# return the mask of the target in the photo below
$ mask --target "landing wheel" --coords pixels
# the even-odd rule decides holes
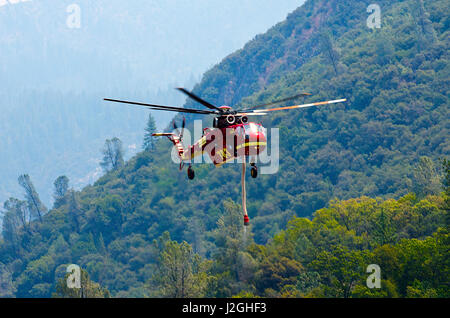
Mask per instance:
[[[189,166],[189,168],[187,170],[188,178],[191,180],[193,180],[195,176],[194,170],[193,170],[191,166]]]
[[[251,174],[252,178],[256,178],[258,174],[258,170],[256,166],[254,165],[252,165],[251,172]]]

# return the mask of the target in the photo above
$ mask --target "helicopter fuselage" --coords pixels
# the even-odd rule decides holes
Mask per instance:
[[[256,156],[266,148],[267,142],[265,128],[260,124],[252,122],[245,122],[247,123],[231,124],[225,125],[220,128],[205,128],[202,137],[195,143],[185,149],[180,157],[183,162],[190,162],[197,156],[202,155],[206,152],[215,166],[219,166],[236,158],[241,157]]]

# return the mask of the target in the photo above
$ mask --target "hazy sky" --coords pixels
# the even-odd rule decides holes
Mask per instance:
[[[303,2],[302,0],[153,0],[33,0],[11,4],[4,0],[0,9],[0,41],[2,48],[0,56],[8,65],[8,81],[14,88],[25,87],[65,90],[104,88],[147,85],[152,88],[164,87],[168,84],[176,82],[183,83],[192,75],[198,76],[227,55],[240,48],[257,34],[265,32],[269,27],[282,20]],[[127,76],[121,81],[115,77]]]

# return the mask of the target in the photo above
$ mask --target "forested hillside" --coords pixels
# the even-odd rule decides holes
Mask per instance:
[[[108,289],[112,296],[287,296],[366,297],[375,296],[448,297],[449,266],[448,241],[448,163],[439,159],[449,155],[449,21],[445,1],[379,1],[382,12],[381,29],[369,29],[366,24],[368,1],[334,1],[309,1],[263,35],[259,36],[206,73],[194,92],[216,105],[247,106],[305,92],[313,94],[305,102],[347,97],[349,102],[343,105],[279,113],[263,118],[265,127],[280,127],[280,169],[277,174],[248,179],[248,209],[252,224],[247,233],[243,234],[240,204],[239,165],[226,165],[217,169],[208,164],[194,165],[196,179],[190,182],[170,159],[170,146],[166,139],[159,141],[154,149],[140,153],[128,161],[123,168],[114,169],[80,192],[67,191],[55,207],[40,219],[14,224],[14,215],[21,213],[27,202],[10,200],[6,208],[11,222],[5,222],[0,250],[0,274],[6,295],[25,296],[65,296],[58,279],[63,277],[68,263],[79,264],[95,282]],[[366,265],[379,264],[383,271],[383,289],[373,291],[365,287]],[[168,271],[182,267],[187,276],[170,281]],[[185,106],[200,107],[189,101]]]

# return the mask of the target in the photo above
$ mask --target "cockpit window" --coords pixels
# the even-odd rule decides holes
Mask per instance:
[[[244,129],[246,134],[262,132],[264,132],[262,126],[254,123],[248,123],[250,124],[243,125]]]

